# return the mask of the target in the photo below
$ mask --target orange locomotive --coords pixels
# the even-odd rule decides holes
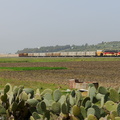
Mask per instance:
[[[118,56],[118,51],[116,50],[106,50],[103,52],[103,56]]]

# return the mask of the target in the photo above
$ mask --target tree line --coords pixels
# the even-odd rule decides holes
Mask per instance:
[[[120,50],[120,41],[114,41],[110,42],[102,42],[95,45],[94,44],[90,45],[86,43],[87,44],[79,45],[67,45],[59,46],[61,45],[51,46],[45,46],[38,48],[24,48],[23,50],[19,50],[15,53],[38,53],[53,52],[65,52],[63,51],[67,52],[66,51],[70,52],[75,51],[89,51],[104,50]]]

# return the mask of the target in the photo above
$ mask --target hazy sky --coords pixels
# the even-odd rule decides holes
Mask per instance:
[[[108,41],[120,41],[120,0],[0,0],[0,53],[14,53],[25,48],[34,48],[43,46],[66,45],[70,44],[71,45],[81,45],[86,43],[91,44],[95,44],[100,43],[103,41],[107,42]]]

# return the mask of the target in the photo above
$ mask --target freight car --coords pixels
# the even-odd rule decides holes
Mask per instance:
[[[19,53],[19,57],[28,57],[28,53]]]

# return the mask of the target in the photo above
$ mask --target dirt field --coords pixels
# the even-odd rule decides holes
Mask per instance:
[[[17,66],[26,67],[30,66],[30,67],[34,66],[38,66],[58,67],[66,67],[69,69],[61,70],[43,70],[25,71],[0,71],[0,78],[4,78],[13,79],[18,81],[22,80],[33,81],[41,81],[49,83],[56,83],[62,86],[62,84],[66,84],[70,83],[67,81],[70,79],[78,79],[81,81],[96,81],[100,83],[100,84],[108,87],[110,86],[115,87],[119,87],[120,83],[120,63],[119,61],[111,62],[112,61],[107,62],[107,61],[104,62],[100,61],[102,62],[95,61],[97,62],[89,61],[91,62],[82,61],[80,62],[48,62],[30,63],[0,63],[0,67],[12,67]]]

